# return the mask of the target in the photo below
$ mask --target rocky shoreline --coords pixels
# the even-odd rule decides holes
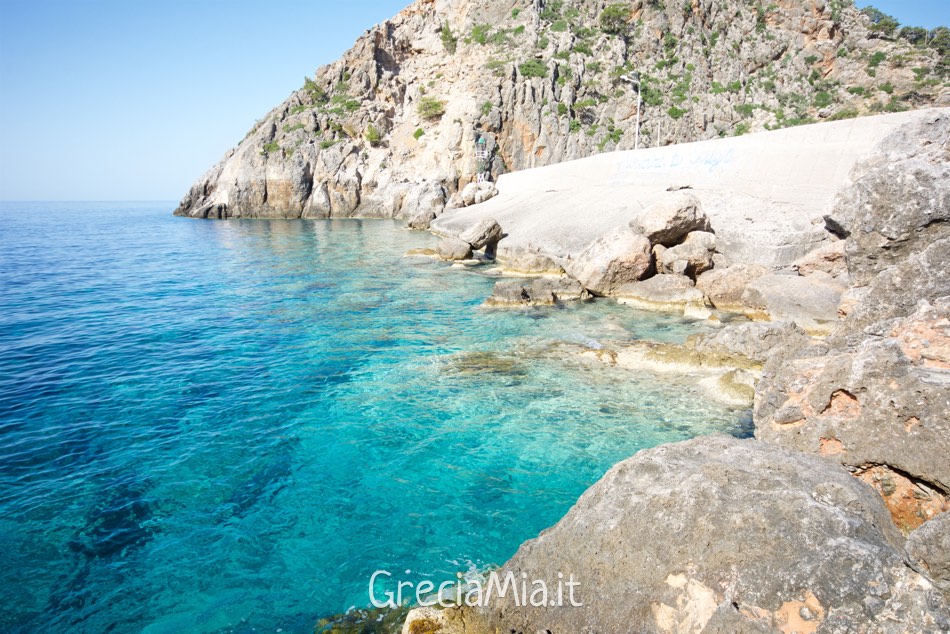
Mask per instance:
[[[577,350],[576,355],[598,363],[673,372],[707,371],[714,390],[754,405],[755,440],[708,437],[645,451],[613,468],[556,526],[523,545],[501,571],[538,577],[559,572],[584,579],[585,607],[536,608],[501,599],[487,607],[413,610],[403,632],[950,632],[950,626],[950,402],[950,111],[923,112],[897,127],[856,163],[821,218],[825,238],[789,263],[773,266],[724,258],[716,249],[720,227],[688,189],[664,192],[654,204],[575,253],[504,247],[506,236],[499,243],[503,271],[536,273],[532,279],[499,281],[487,305],[512,308],[607,297],[642,308],[671,311],[704,320],[730,311],[746,317],[680,346],[642,342],[611,350]],[[482,218],[480,234],[504,235],[499,224]],[[433,226],[443,236],[455,220],[451,212]]]
[[[340,59],[323,67],[251,128],[246,137],[193,185],[175,213],[198,218],[317,218],[368,215],[403,218],[461,207],[478,200],[480,192],[465,191],[481,171],[490,177],[636,147],[665,147],[823,121],[843,121],[863,115],[950,104],[945,78],[946,50],[882,36],[852,2],[784,0],[768,3],[633,0],[607,20],[604,1],[584,0],[416,0],[390,20],[368,29]]]
[[[710,157],[708,144],[638,153],[632,171],[616,168],[627,160],[622,153],[508,175],[492,188],[468,187],[470,203],[444,212],[426,209],[409,219],[409,227],[441,236],[436,249],[406,254],[440,258],[460,266],[492,267],[500,278],[484,307],[493,310],[524,309],[604,297],[636,307],[720,324],[716,331],[677,345],[643,341],[597,349],[580,346],[557,351],[579,362],[693,376],[720,400],[754,408],[754,440],[707,437],[645,451],[615,466],[558,524],[522,546],[500,573],[571,574],[584,581],[585,607],[536,608],[501,599],[488,606],[412,610],[402,632],[480,633],[485,632],[950,632],[950,473],[946,459],[950,444],[950,109],[936,109],[759,135],[715,144],[714,160],[701,170],[690,157]],[[820,133],[832,141],[781,161],[762,148],[810,144]],[[548,191],[550,181],[572,178],[572,189]],[[750,176],[753,163],[768,163],[764,179]]]

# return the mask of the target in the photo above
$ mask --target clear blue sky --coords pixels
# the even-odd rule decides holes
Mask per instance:
[[[245,135],[254,122],[282,101],[321,65],[337,59],[366,29],[397,14],[410,0],[259,0],[0,0],[0,200],[178,200],[195,180]]]
[[[0,200],[178,200],[198,177],[244,136],[253,123],[281,101],[320,65],[336,59],[366,29],[398,12],[410,0],[278,0],[253,2],[248,0],[0,0]],[[907,24],[931,27],[950,23],[950,0],[878,0],[871,3]]]
[[[932,29],[938,26],[950,26],[950,0],[856,0],[855,5],[860,8],[864,8],[868,6],[873,6],[898,19],[903,26],[919,26]]]

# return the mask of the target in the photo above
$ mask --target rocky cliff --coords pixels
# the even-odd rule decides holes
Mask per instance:
[[[685,275],[666,273],[620,288],[619,298],[637,297],[637,304],[686,304],[695,300],[740,308],[752,301],[773,323],[737,322],[678,346],[633,342],[623,347],[582,351],[581,355],[607,364],[669,371],[674,365],[713,372],[726,366],[737,369],[714,389],[740,388],[754,403],[755,441],[709,437],[647,450],[612,468],[557,525],[524,544],[501,571],[530,579],[557,579],[558,572],[583,581],[583,607],[544,606],[497,595],[489,606],[412,611],[403,630],[458,634],[550,632],[724,633],[728,632],[891,633],[950,631],[950,330],[950,109],[934,110],[757,135],[772,140],[855,125],[901,124],[878,129],[876,146],[851,165],[847,179],[832,200],[798,201],[822,218],[821,230],[836,236],[790,266],[771,272],[763,266],[741,262],[700,273],[695,284]],[[636,236],[663,245],[672,227],[701,239],[719,236],[696,228],[696,215],[680,215],[679,221],[652,225],[653,216],[634,218],[629,246],[598,269],[609,274],[623,258],[636,276],[643,270],[626,254],[640,250]],[[707,192],[701,187],[694,193],[670,192],[682,201],[656,209],[693,210]],[[805,332],[823,302],[826,337],[808,337]],[[658,269],[665,255],[694,243],[688,239],[655,255]],[[477,212],[476,207],[447,214],[436,225]],[[749,181],[754,166],[732,166]],[[501,197],[481,207],[499,206],[507,197],[504,178]],[[708,230],[717,231],[723,218],[714,214]],[[683,148],[700,155],[708,143]],[[536,170],[535,177],[567,166]],[[736,381],[744,373],[759,380]]]
[[[636,0],[614,4],[591,0],[417,0],[391,20],[369,29],[341,59],[321,69],[299,90],[259,121],[242,141],[192,187],[175,214],[202,218],[370,216],[403,217],[465,204],[457,193],[484,167],[492,176],[637,145],[637,87],[628,80],[637,72],[642,102],[639,132],[640,146],[668,145],[804,123],[950,102],[944,61],[938,48],[884,37],[846,0],[777,0],[771,3],[733,0]],[[476,157],[476,139],[484,137],[487,156]]]

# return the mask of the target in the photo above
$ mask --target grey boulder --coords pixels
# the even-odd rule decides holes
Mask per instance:
[[[876,152],[854,168],[850,177],[854,184],[840,193],[832,212],[825,219],[831,229],[849,237],[846,250],[851,278],[859,285],[867,284],[880,272],[930,243],[945,232],[946,223],[950,222],[950,162],[945,144],[950,136],[950,114],[932,113],[898,129],[880,143]]]
[[[944,238],[934,242],[922,250],[877,275],[861,294],[861,298],[851,310],[845,320],[834,333],[833,338],[836,342],[857,342],[867,335],[884,336],[894,320],[903,318],[915,311],[920,301],[935,301],[950,294],[950,275],[946,269],[950,260],[950,238]]]
[[[474,225],[465,230],[459,235],[459,239],[471,245],[472,249],[480,249],[492,243],[496,243],[502,239],[503,235],[502,229],[498,222],[491,218],[484,218]]]
[[[468,259],[472,257],[472,249],[469,243],[465,241],[453,238],[444,238],[437,243],[436,251],[441,259],[452,261]]]
[[[575,280],[568,278],[539,278],[532,280],[504,280],[496,283],[491,297],[485,302],[485,306],[502,307],[535,306],[551,306],[570,301],[582,301],[590,298],[590,294]]]
[[[623,285],[643,279],[653,268],[653,261],[650,241],[644,236],[628,228],[618,228],[597,239],[567,265],[567,272],[593,294],[599,296],[609,296],[615,294]]]
[[[772,320],[791,320],[806,330],[826,333],[831,331],[838,318],[838,307],[846,287],[825,274],[815,274],[805,277],[794,275],[769,274],[758,278],[748,284],[742,296],[742,303],[753,311],[762,313]]]
[[[837,240],[826,243],[795,262],[792,267],[802,276],[806,276],[816,272],[825,273],[833,277],[840,277],[847,274],[847,265],[845,257],[846,240]]]
[[[944,592],[950,594],[950,513],[943,513],[911,533],[906,544],[905,549]]]
[[[688,276],[693,278],[713,267],[712,251],[698,241],[681,244],[667,249],[657,255],[657,268],[662,272]]]
[[[550,274],[559,275],[564,273],[563,267],[551,258],[543,254],[532,251],[521,249],[507,253],[504,262],[504,268],[510,271],[525,274]]]
[[[880,490],[898,525],[907,532],[947,509],[950,484],[950,393],[950,328],[946,311],[941,315],[924,310],[892,325],[886,337],[869,337],[852,347],[831,347],[827,344],[786,356],[777,354],[766,366],[757,389],[754,417],[757,438],[786,448],[824,455],[867,475],[869,484]]]
[[[892,526],[877,495],[835,463],[761,443],[724,437],[708,437],[644,451],[612,468],[603,479],[589,489],[558,524],[522,546],[499,573],[545,580],[556,588],[559,574],[577,581],[574,597],[582,607],[535,607],[515,604],[511,593],[463,616],[468,631],[657,633],[692,632],[860,632],[875,622],[879,632],[938,631],[948,625],[947,599],[923,576],[905,564],[902,537]]]
[[[747,286],[755,280],[769,273],[768,269],[762,266],[754,264],[735,264],[727,268],[719,268],[703,273],[697,278],[696,286],[704,292],[714,307],[724,310],[741,311],[745,309],[742,299]]]
[[[704,294],[696,288],[693,280],[683,275],[661,274],[643,281],[623,285],[617,292],[617,298],[619,302],[641,308],[652,309],[682,311],[687,305],[694,304],[703,306],[705,302]]]
[[[772,356],[785,355],[809,345],[810,339],[807,334],[793,323],[781,322],[753,322],[729,324],[712,333],[692,336],[687,343],[699,352],[708,355],[712,354],[723,357],[739,357],[750,360],[759,365],[764,365]]]
[[[410,229],[417,230],[428,230],[432,221],[438,216],[433,210],[425,210],[417,213],[408,220],[407,224]]]
[[[699,199],[691,193],[679,191],[668,194],[642,212],[630,223],[630,227],[636,232],[646,236],[651,243],[673,246],[691,231],[708,231],[710,227],[708,217],[702,209]]]

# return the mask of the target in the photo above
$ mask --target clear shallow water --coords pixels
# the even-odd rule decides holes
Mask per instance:
[[[601,342],[638,337],[678,341],[698,326],[602,302],[561,310],[498,312],[478,308],[494,281],[424,259],[401,257],[407,249],[432,245],[432,236],[407,232],[388,221],[282,221],[204,222],[170,217],[171,204],[2,204],[0,214],[0,630],[7,632],[236,632],[311,631],[318,618],[368,604],[367,581],[374,570],[414,571],[403,578],[441,580],[472,567],[503,563],[524,540],[553,524],[612,464],[646,447],[712,432],[745,433],[742,413],[706,401],[692,385],[636,373],[580,366],[550,352],[555,344]]]

